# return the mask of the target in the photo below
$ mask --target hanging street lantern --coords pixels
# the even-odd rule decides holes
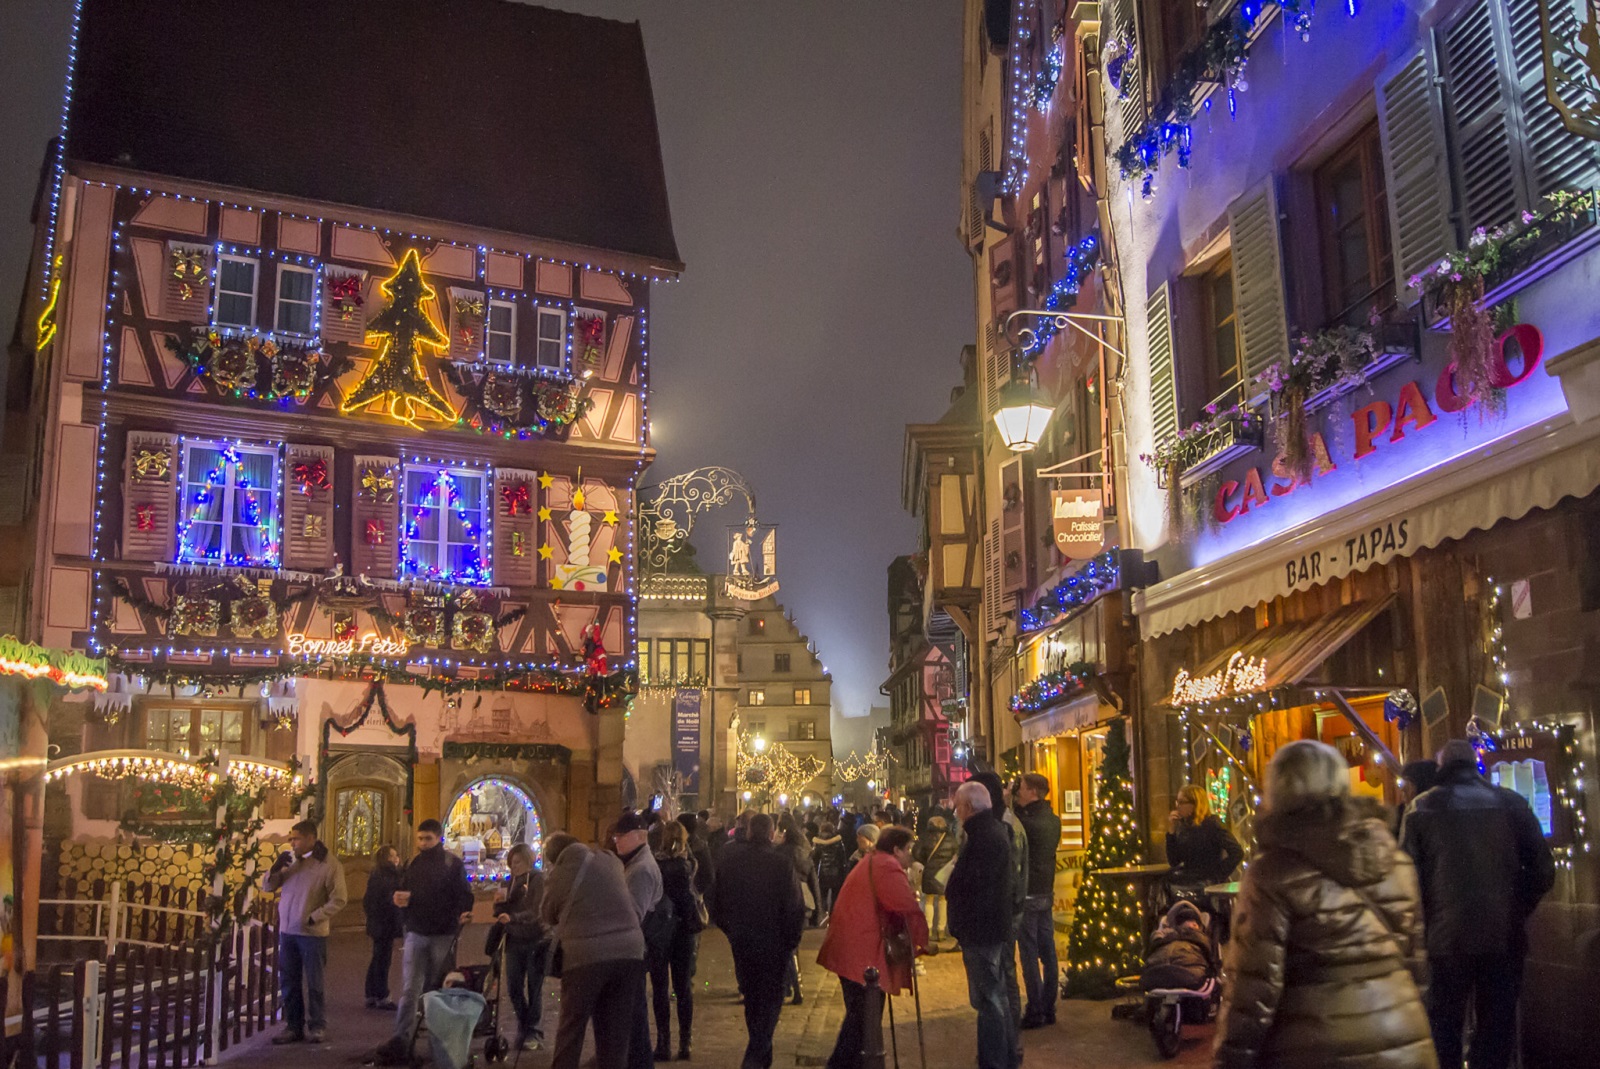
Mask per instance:
[[[1001,390],[1000,405],[994,416],[1001,439],[1008,449],[1014,452],[1026,452],[1034,450],[1041,440],[1053,410],[1048,400],[1038,388],[1026,382],[1014,381]]]

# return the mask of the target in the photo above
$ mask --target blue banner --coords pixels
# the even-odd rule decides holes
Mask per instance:
[[[700,768],[701,713],[703,692],[699,689],[678,689],[675,693],[673,709],[672,740],[674,770],[680,778],[680,794],[697,794]]]

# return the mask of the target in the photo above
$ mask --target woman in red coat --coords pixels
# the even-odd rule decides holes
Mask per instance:
[[[888,965],[884,935],[907,930],[917,954],[927,950],[928,931],[923,912],[906,874],[911,864],[912,832],[898,827],[883,830],[873,851],[852,869],[839,892],[817,961],[840,978],[846,1013],[826,1069],[858,1069],[862,1064],[865,1005],[864,974],[869,967],[877,969],[883,991],[891,995],[910,989],[913,980],[910,963]]]

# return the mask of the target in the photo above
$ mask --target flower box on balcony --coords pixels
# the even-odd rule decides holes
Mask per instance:
[[[1259,418],[1235,415],[1218,423],[1195,439],[1193,458],[1181,469],[1180,484],[1185,490],[1240,455],[1260,448],[1263,441],[1262,422]]]
[[[1409,359],[1416,359],[1419,351],[1418,326],[1411,322],[1385,323],[1371,329],[1376,343],[1374,354],[1362,369],[1363,378],[1367,383],[1383,372]],[[1316,412],[1364,384],[1359,381],[1336,381],[1311,394],[1304,403],[1307,413]]]
[[[1565,203],[1539,216],[1523,216],[1525,222],[1502,228],[1508,231],[1498,263],[1484,275],[1483,307],[1491,308],[1557,270],[1562,266],[1600,244],[1600,191],[1585,191],[1567,198]],[[1423,294],[1423,317],[1430,330],[1448,329],[1448,315],[1439,288],[1428,287]]]

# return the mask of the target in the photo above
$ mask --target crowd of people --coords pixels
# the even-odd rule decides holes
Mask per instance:
[[[654,811],[622,813],[598,845],[561,833],[508,852],[509,882],[497,892],[487,952],[501,957],[520,1048],[541,1046],[544,981],[559,976],[561,997],[552,1058],[554,1069],[575,1069],[591,1029],[598,1069],[635,1069],[692,1056],[697,958],[701,931],[715,923],[728,939],[748,1035],[740,1069],[769,1069],[782,1006],[803,1001],[797,948],[807,926],[827,926],[816,961],[838,978],[845,1015],[827,1069],[863,1066],[872,981],[890,996],[913,989],[922,955],[939,953],[944,938],[958,942],[975,1021],[978,1069],[1018,1069],[1024,1031],[1054,1025],[1060,982],[1054,923],[1055,860],[1061,829],[1044,776],[979,773],[955,790],[953,812],[742,812],[730,827],[709,810],[668,819]],[[1505,1069],[1513,1053],[1528,917],[1555,879],[1552,855],[1528,802],[1484,779],[1468,742],[1451,742],[1434,762],[1406,766],[1410,797],[1398,814],[1351,794],[1346,760],[1326,744],[1302,740],[1281,747],[1267,767],[1252,857],[1234,903],[1214,1058],[1216,1067],[1384,1065],[1385,1069],[1460,1069],[1472,1006],[1471,1069]],[[395,1012],[394,1033],[376,1054],[383,1064],[409,1061],[423,995],[446,975],[475,900],[461,861],[444,847],[437,821],[417,827],[415,853],[404,867],[392,847],[378,851],[362,902],[373,951],[364,989],[368,1008]],[[286,1027],[273,1043],[323,1042],[326,1026],[323,986],[329,919],[346,904],[345,875],[309,820],[300,822],[263,884],[279,894],[280,964]],[[1216,971],[1193,901],[1237,871],[1244,850],[1208,807],[1204,790],[1181,788],[1168,825],[1169,892],[1177,904],[1152,941],[1151,969]],[[389,975],[395,943],[403,950],[399,1000],[390,1000]]]

